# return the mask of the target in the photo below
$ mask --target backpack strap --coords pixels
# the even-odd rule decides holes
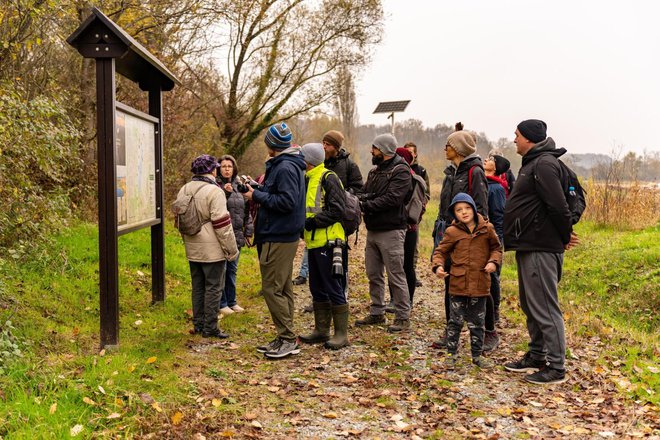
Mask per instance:
[[[474,168],[478,166],[479,165],[474,165],[469,169],[468,174],[468,193],[471,197],[472,189],[472,177]]]

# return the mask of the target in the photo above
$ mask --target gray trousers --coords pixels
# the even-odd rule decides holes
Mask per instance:
[[[551,368],[560,369],[564,368],[566,345],[563,315],[559,305],[557,285],[561,278],[563,259],[563,253],[539,252],[524,252],[518,251],[516,255],[518,274],[520,305],[526,316],[527,327],[530,338],[529,349],[532,359],[539,360],[547,360]]]
[[[192,285],[192,297],[193,323],[195,330],[210,333],[214,332],[217,328],[219,306],[225,279],[226,261],[222,261],[209,263],[202,263],[189,261]]]
[[[262,292],[268,308],[280,338],[289,341],[293,341],[297,338],[293,328],[294,308],[294,292],[292,286],[293,261],[298,247],[298,241],[287,243],[279,243],[269,242],[258,245],[259,261],[262,280]]]
[[[388,282],[395,308],[395,319],[409,319],[410,307],[410,300],[404,268],[404,249],[405,229],[386,231],[368,231],[365,252],[365,263],[371,300],[370,315],[385,315],[385,281],[383,268],[387,271]]]

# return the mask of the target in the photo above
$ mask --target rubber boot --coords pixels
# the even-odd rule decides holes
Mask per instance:
[[[335,332],[332,338],[324,344],[325,348],[337,350],[350,344],[347,336],[349,315],[349,304],[342,304],[344,305],[332,306],[332,314],[334,322],[334,328]]]
[[[315,328],[309,335],[300,335],[299,338],[301,342],[311,344],[325,342],[330,338],[330,327],[332,319],[332,304],[329,302],[313,302],[315,326]]]

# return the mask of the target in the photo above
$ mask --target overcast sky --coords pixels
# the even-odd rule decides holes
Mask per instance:
[[[564,0],[544,1],[530,0],[383,0],[386,17],[383,43],[376,48],[372,64],[361,74],[357,84],[360,123],[389,123],[384,114],[371,114],[379,101],[411,99],[411,103],[404,113],[396,114],[396,121],[415,117],[431,128],[438,123],[452,124],[462,120],[466,128],[485,133],[493,142],[502,136],[511,139],[517,123],[528,118],[543,119],[548,125],[548,133],[558,144],[575,153],[598,152],[609,153],[619,145],[626,151],[660,151],[660,1]]]

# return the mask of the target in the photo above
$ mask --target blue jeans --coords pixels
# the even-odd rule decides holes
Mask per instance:
[[[232,307],[237,304],[236,297],[236,280],[239,257],[240,257],[240,249],[239,254],[234,261],[227,261],[226,268],[226,272],[224,288],[222,294],[220,304],[220,308],[228,307]]]
[[[308,251],[307,247],[305,247],[298,276],[307,279],[309,275],[309,260]]]

